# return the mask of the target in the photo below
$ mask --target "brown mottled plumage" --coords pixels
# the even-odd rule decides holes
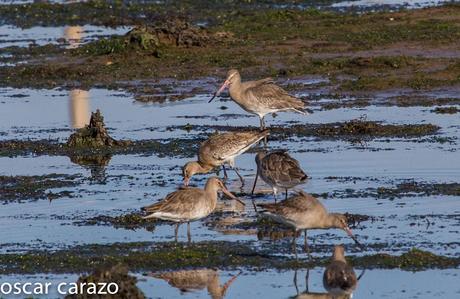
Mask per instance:
[[[217,134],[212,136],[201,144],[198,154],[198,161],[189,162],[184,166],[183,170],[184,184],[187,185],[192,176],[197,173],[207,173],[216,167],[223,166],[227,163],[234,169],[243,184],[243,179],[235,167],[235,158],[246,151],[251,147],[269,134],[268,129],[263,131],[229,132]]]
[[[154,273],[150,275],[156,278],[162,279],[168,282],[171,286],[179,289],[183,292],[199,290],[206,288],[211,298],[216,299],[224,298],[227,290],[240,274],[241,272],[230,278],[222,287],[220,284],[219,277],[219,273],[217,270],[209,269],[199,269],[195,270],[184,270],[159,273]]]
[[[306,230],[309,229],[324,229],[337,228],[342,229],[358,244],[359,244],[348,226],[346,216],[338,213],[328,213],[324,206],[314,197],[302,191],[293,196],[278,203],[261,203],[256,205],[264,209],[264,214],[275,221],[292,227],[295,231],[304,230],[305,232],[305,249],[307,249]]]
[[[217,195],[218,191],[221,191],[233,199],[237,200],[244,205],[243,203],[227,190],[223,183],[217,177],[210,177],[207,182],[204,189],[194,188],[183,188],[169,194],[161,201],[143,208],[141,208],[149,214],[143,218],[145,219],[154,218],[178,223],[194,221],[205,217],[212,213],[216,207],[217,203]],[[188,236],[190,241],[190,230],[188,224]],[[178,226],[176,226],[176,240],[177,238],[177,232]]]
[[[299,99],[290,95],[282,88],[274,84],[274,82],[271,78],[261,79],[263,80],[241,82],[241,77],[238,71],[232,68],[227,74],[227,79],[217,92],[214,95],[209,102],[210,102],[226,88],[229,88],[230,97],[243,109],[249,113],[258,115],[260,119],[260,125],[262,129],[265,128],[264,117],[266,114],[284,111],[293,111],[299,113],[306,114],[305,110],[305,105],[302,100]]]
[[[339,245],[334,247],[334,252],[331,263],[327,266],[323,276],[323,284],[325,288],[330,294],[335,295],[348,295],[352,293],[356,288],[358,280],[354,271],[352,267],[348,265],[344,255],[344,247]]]
[[[290,156],[286,151],[281,150],[277,150],[269,153],[261,152],[257,154],[255,159],[257,166],[257,171],[252,192],[253,194],[254,192],[258,176],[262,177],[262,180],[272,187],[275,199],[279,189],[284,189],[286,194],[285,199],[287,199],[287,190],[298,185],[305,183],[308,178],[307,174],[300,168],[299,162]]]

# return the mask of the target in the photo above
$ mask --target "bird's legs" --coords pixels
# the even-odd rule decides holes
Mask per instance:
[[[273,188],[273,192],[275,203],[277,203],[277,190],[278,192],[277,188]]]
[[[177,223],[175,225],[175,241],[177,244],[178,240],[178,235],[179,225],[181,224]]]
[[[233,167],[231,168],[235,171],[239,178],[241,182],[242,186],[244,186],[244,180],[240,173],[239,173],[237,168],[235,167]]]
[[[258,176],[258,170],[257,170],[253,186],[251,191],[251,195],[253,195],[256,187]]]
[[[288,197],[288,190],[286,187],[285,192],[285,199],[289,198]]]
[[[191,235],[190,226],[190,222],[187,222],[187,235],[189,246],[191,243]]]
[[[293,247],[295,255],[296,262],[297,264],[298,259],[297,250],[296,241],[296,237],[297,231],[296,230],[292,231],[294,232],[293,237]]]
[[[262,132],[265,128],[265,123],[263,115],[261,118],[260,116],[260,129]],[[264,147],[267,147],[267,136],[265,136],[264,139]]]
[[[296,267],[293,280],[295,288],[296,288],[297,295],[299,295],[299,290],[297,282],[297,269]]]
[[[224,164],[222,164],[222,166],[224,174],[224,180],[227,180],[228,177],[226,169]]]
[[[307,230],[304,230],[304,251],[307,252],[308,255],[311,260],[311,256],[309,247],[307,243]]]
[[[260,117],[260,129],[261,131],[265,129],[265,126],[264,117]]]
[[[305,275],[306,285],[306,293],[310,292],[309,291],[309,282],[308,284],[309,278],[309,268],[307,268],[306,277]]]

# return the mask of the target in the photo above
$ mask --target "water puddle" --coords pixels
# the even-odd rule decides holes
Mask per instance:
[[[104,37],[115,35],[123,35],[129,31],[132,27],[123,26],[115,28],[89,25],[77,26],[48,27],[38,26],[24,29],[10,25],[2,25],[0,28],[0,48],[15,46],[19,47],[40,46],[47,44],[52,44],[61,45],[70,48],[74,48],[91,41]]]
[[[274,270],[260,271],[249,270],[220,271],[216,269],[188,269],[167,272],[139,274],[132,273],[138,280],[137,285],[144,294],[160,294],[165,298],[298,298],[328,298],[322,283],[323,268],[315,268],[308,271],[308,292],[306,288],[306,269],[300,269],[296,271],[278,271]],[[416,298],[420,299],[437,297],[444,298],[456,298],[460,292],[457,281],[460,272],[457,268],[447,270],[430,270],[418,272],[412,272],[397,270],[366,270],[359,281],[358,286],[353,294],[353,298]],[[34,296],[34,298],[59,298],[63,295],[58,293],[58,284],[63,283],[72,283],[77,281],[79,275],[71,274],[39,274],[23,276],[17,275],[0,276],[0,283],[23,282],[31,282],[50,283],[49,294],[40,296]],[[355,269],[358,276],[364,269]],[[385,288],[382,287],[382,281],[385,281]],[[22,298],[10,296],[7,298]],[[61,290],[66,290],[62,286]]]

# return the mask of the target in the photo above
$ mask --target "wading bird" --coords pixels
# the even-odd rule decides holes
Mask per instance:
[[[207,182],[204,189],[194,188],[189,187],[180,189],[167,195],[164,199],[159,202],[143,208],[141,208],[149,214],[142,218],[147,219],[154,218],[169,221],[176,222],[175,233],[175,239],[177,243],[178,228],[181,223],[187,222],[187,233],[188,241],[191,242],[190,222],[206,217],[215,210],[217,203],[218,192],[221,191],[228,196],[244,205],[244,203],[229,192],[223,183],[217,177],[210,177]]]
[[[256,186],[259,175],[265,183],[272,187],[274,196],[276,202],[279,189],[284,189],[285,193],[285,199],[287,199],[288,193],[288,189],[295,187],[306,182],[308,178],[307,174],[301,169],[298,161],[293,158],[284,150],[277,150],[269,153],[263,152],[259,152],[256,156],[255,160],[257,165],[257,170],[255,179],[251,194],[253,194]]]
[[[300,230],[304,230],[304,249],[309,253],[307,242],[307,229],[327,229],[336,228],[343,229],[361,248],[362,246],[357,240],[348,226],[346,217],[344,214],[334,213],[328,213],[324,206],[314,197],[301,191],[295,195],[278,203],[261,203],[256,205],[264,209],[263,214],[277,222],[284,224],[293,228],[295,232],[293,241],[295,253],[297,253],[295,244],[296,232]]]
[[[189,162],[184,165],[183,170],[184,185],[188,185],[191,177],[197,173],[208,173],[213,169],[220,166],[223,167],[225,179],[227,178],[227,173],[224,164],[228,164],[237,174],[242,184],[244,185],[244,180],[235,166],[235,158],[246,151],[251,147],[269,134],[269,130],[264,130],[262,131],[234,132],[221,133],[212,136],[201,144],[198,154],[198,161]]]
[[[274,84],[274,82],[271,78],[261,79],[263,80],[241,82],[241,77],[238,71],[232,68],[227,74],[227,78],[223,84],[215,93],[209,101],[210,102],[223,91],[227,88],[229,88],[230,97],[234,101],[243,109],[248,112],[259,116],[261,129],[265,128],[264,118],[266,114],[285,111],[291,111],[303,114],[306,114],[305,105],[302,100],[290,95],[282,88]]]
[[[330,294],[335,296],[350,295],[356,288],[358,280],[354,271],[352,267],[348,265],[344,255],[344,247],[340,245],[334,246],[334,251],[331,262],[326,268],[323,277],[323,283],[324,287]]]

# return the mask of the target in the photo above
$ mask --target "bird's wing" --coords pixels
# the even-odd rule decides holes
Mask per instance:
[[[169,194],[162,200],[149,206],[142,208],[149,213],[160,212],[172,213],[176,213],[182,211],[188,211],[192,210],[195,204],[195,200],[194,199],[200,197],[203,190],[196,188],[184,188]]]
[[[356,275],[352,267],[341,261],[334,261],[328,265],[324,273],[324,277],[323,278],[328,286],[331,288],[339,288],[343,290],[347,290],[354,287],[357,283]]]
[[[258,102],[264,106],[273,109],[290,109],[299,110],[300,113],[304,108],[304,103],[299,99],[290,95],[282,88],[273,83],[273,81],[265,79],[256,82],[260,82],[249,87],[244,91],[246,96],[252,100]]]
[[[325,209],[318,200],[312,196],[301,191],[298,195],[289,198],[282,201],[278,203],[264,204],[262,203],[257,205],[269,212],[280,215],[286,217],[289,215],[294,215],[298,213],[304,213],[316,208],[318,204]]]
[[[261,132],[257,131],[243,132],[232,132],[224,133],[213,136],[205,142],[207,143],[202,146],[203,150],[199,153],[201,154],[206,152],[209,154],[215,159],[223,162],[241,154],[248,150],[252,146],[263,138],[268,135],[268,131],[266,130]]]
[[[278,184],[298,184],[306,180],[307,176],[304,171],[300,167],[298,161],[291,157],[284,151],[275,151],[264,157],[264,158],[261,164],[262,169],[272,180]]]

